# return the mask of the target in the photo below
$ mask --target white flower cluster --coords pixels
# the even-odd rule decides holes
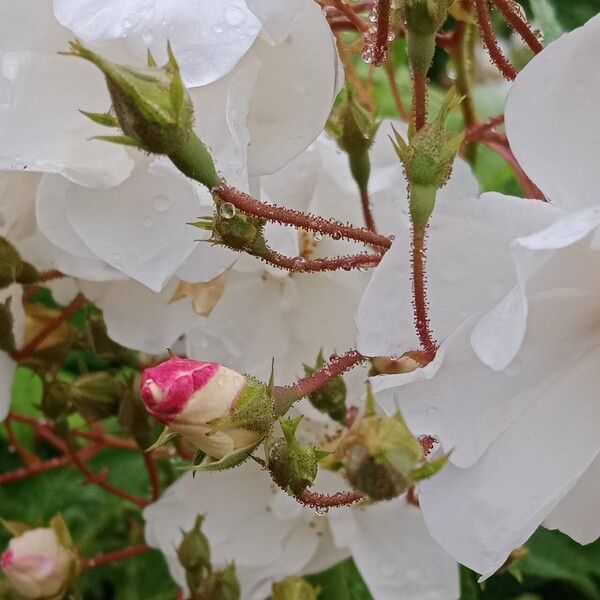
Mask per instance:
[[[39,269],[57,269],[72,279],[51,283],[56,299],[72,298],[78,290],[102,309],[110,338],[131,349],[158,354],[179,340],[190,358],[222,364],[265,381],[274,356],[277,384],[298,379],[302,363],[313,364],[321,348],[330,353],[354,346],[366,357],[394,357],[419,347],[413,320],[408,185],[389,138],[394,128],[406,136],[405,124],[383,121],[371,150],[370,196],[378,232],[396,237],[376,270],[292,275],[208,242],[208,233],[188,224],[213,211],[211,194],[176,171],[165,159],[88,139],[104,132],[77,111],[109,110],[110,100],[101,78],[89,64],[56,54],[75,37],[120,63],[141,63],[148,48],[161,64],[170,40],[194,105],[196,129],[226,181],[264,201],[362,226],[363,218],[346,156],[323,131],[344,78],[334,40],[321,8],[312,0],[20,0],[0,4],[0,233]],[[480,191],[467,163],[457,158],[450,181],[441,189],[428,227],[427,272],[430,322],[441,347],[432,363],[408,373],[374,376],[371,381],[380,408],[390,414],[400,409],[413,434],[434,436],[451,459],[438,475],[418,485],[419,509],[404,498],[362,507],[331,510],[327,518],[293,502],[251,463],[231,471],[184,476],[145,511],[147,543],[163,551],[175,580],[184,588],[186,579],[175,552],[182,535],[203,514],[216,563],[235,562],[246,600],[263,600],[275,579],[322,570],[351,554],[375,599],[453,600],[459,597],[459,562],[488,577],[543,523],[585,544],[600,536],[600,514],[593,500],[600,490],[600,405],[596,399],[600,380],[600,214],[599,123],[594,120],[600,92],[600,16],[545,48],[517,77],[506,100],[505,119],[510,146],[529,178],[543,191],[548,203]],[[264,230],[270,247],[288,256],[326,257],[353,251],[356,246],[269,223]],[[6,415],[15,362],[0,353],[0,418]],[[23,321],[19,285],[2,291],[0,302],[11,296],[17,342],[22,340]],[[350,395],[357,401],[364,391],[365,371],[357,370],[348,376]],[[298,404],[314,434],[324,428],[322,417],[309,405]],[[344,489],[343,479],[327,471],[317,479],[317,489]]]

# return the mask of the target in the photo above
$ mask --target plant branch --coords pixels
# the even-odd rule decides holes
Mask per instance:
[[[539,53],[545,48],[532,30],[526,20],[521,17],[519,9],[512,0],[492,0],[493,5],[502,13],[508,24],[512,27],[535,54]]]
[[[81,564],[82,569],[88,569],[124,560],[136,556],[144,554],[152,550],[152,548],[146,544],[139,544],[108,553],[82,559]]]

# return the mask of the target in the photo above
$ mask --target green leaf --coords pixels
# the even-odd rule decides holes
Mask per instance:
[[[119,126],[118,120],[115,117],[108,113],[96,113],[80,110],[81,113],[90,119],[94,122],[100,125],[107,127],[115,128]]]

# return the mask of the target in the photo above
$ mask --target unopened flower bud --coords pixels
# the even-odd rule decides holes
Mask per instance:
[[[326,414],[332,419],[339,422],[343,422],[346,418],[347,410],[346,402],[347,390],[343,377],[339,375],[332,379],[324,386],[309,396],[309,400],[316,409]],[[304,368],[306,376],[311,375],[320,369],[326,364],[321,350],[318,357],[314,368],[304,364]]]
[[[112,141],[136,146],[148,152],[158,154],[171,154],[185,145],[192,133],[193,115],[193,105],[182,80],[177,62],[169,45],[168,50],[168,63],[162,67],[150,66],[143,68],[136,68],[119,65],[100,56],[79,42],[71,42],[71,54],[85,59],[96,65],[105,75],[118,125],[124,133],[124,137],[104,137],[108,141]],[[112,126],[116,124],[109,116],[86,113],[92,120],[103,125]],[[155,65],[154,61],[150,60],[148,65]]]
[[[300,577],[290,577],[282,581],[272,585],[272,600],[317,600],[320,593],[320,588],[314,587],[306,580]]]
[[[305,489],[313,484],[318,472],[318,461],[327,456],[329,452],[323,452],[298,440],[295,435],[302,416],[292,419],[280,420],[283,437],[275,441],[269,453],[267,465],[273,479],[280,487],[291,495],[296,496],[300,495]]]
[[[78,572],[78,559],[69,537],[63,540],[62,536],[66,529],[62,520],[55,517],[52,528],[39,528],[27,530],[11,539],[7,548],[0,557],[0,567],[13,589],[24,598],[32,599],[61,600],[66,595],[71,584]]]
[[[464,132],[452,134],[445,130],[445,123],[449,114],[463,99],[452,89],[448,93],[436,118],[416,133],[412,127],[409,130],[408,144],[397,131],[395,133],[394,146],[397,154],[403,164],[407,179],[410,184],[410,213],[415,226],[425,226],[434,209],[437,190],[444,186],[451,176],[453,164],[464,137]]]
[[[400,12],[403,19],[406,32],[407,46],[409,63],[413,72],[426,74],[432,63],[436,45],[435,34],[445,22],[452,0],[400,0]]]
[[[235,567],[233,564],[225,568],[216,572],[213,576],[214,582],[214,586],[212,591],[211,600],[239,600],[241,596],[241,590]]]
[[[434,474],[445,464],[446,456],[431,463],[427,463],[424,451],[419,441],[408,428],[399,412],[391,418],[377,415],[374,410],[374,399],[369,389],[365,416],[361,419],[340,439],[336,452],[336,458],[343,469],[346,478],[353,487],[376,501],[392,499],[406,492],[411,485]]]
[[[370,175],[371,167],[369,156],[369,151],[374,141],[380,122],[373,113],[364,108],[356,98],[351,88],[347,87],[346,95],[341,104],[336,108],[327,124],[327,130],[335,139],[342,150],[347,153],[352,174],[360,189],[366,189]]]
[[[211,571],[211,559],[210,546],[208,540],[202,531],[202,525],[204,521],[204,516],[199,515],[192,530],[185,532],[177,551],[178,558],[180,563],[187,572],[200,572],[204,570]]]
[[[157,366],[146,369],[142,374],[141,385],[141,396],[148,411],[154,418],[168,426],[170,431],[181,435],[209,457],[218,460],[255,447],[268,433],[274,421],[272,399],[269,387],[255,379],[247,377],[216,363],[174,357]]]

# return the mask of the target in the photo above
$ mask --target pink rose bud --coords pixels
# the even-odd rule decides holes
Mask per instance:
[[[146,369],[142,374],[141,396],[149,413],[173,432],[180,434],[208,456],[219,460],[235,451],[258,443],[266,435],[274,420],[272,404],[265,385],[219,364],[174,357],[156,366]]]
[[[72,551],[61,544],[54,530],[49,528],[38,528],[27,531],[18,537],[13,537],[9,543],[8,547],[0,557],[0,567],[14,590],[25,598],[37,599],[46,598],[60,599],[66,593],[76,568],[76,557]]]

